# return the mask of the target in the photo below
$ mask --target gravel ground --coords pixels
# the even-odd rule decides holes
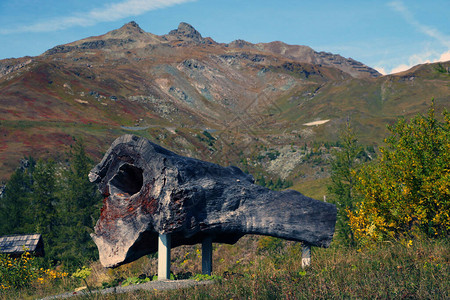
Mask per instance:
[[[207,280],[203,281],[189,280],[168,280],[164,281],[153,281],[145,283],[123,287],[120,286],[101,290],[93,290],[92,293],[108,294],[109,293],[124,293],[133,291],[138,290],[147,290],[151,291],[158,290],[166,290],[184,288],[190,287],[198,285],[204,285],[213,283],[213,281]],[[41,300],[55,299],[66,298],[77,296],[82,296],[89,295],[89,290],[83,290],[78,292],[70,292],[58,295],[46,297]]]

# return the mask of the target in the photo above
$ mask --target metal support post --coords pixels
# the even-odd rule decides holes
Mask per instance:
[[[203,239],[202,244],[202,274],[211,275],[212,269],[212,237],[208,236]]]
[[[310,266],[311,262],[311,246],[308,244],[304,243],[302,249],[302,268],[305,268]]]
[[[171,242],[171,238],[170,234],[159,234],[158,245],[158,280],[166,280],[170,279],[170,260]]]

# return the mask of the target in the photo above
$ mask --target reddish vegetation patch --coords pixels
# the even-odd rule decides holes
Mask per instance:
[[[68,134],[56,131],[54,128],[40,127],[34,127],[21,130],[17,129],[2,130],[0,133],[2,137],[0,140],[0,152],[2,159],[0,162],[0,181],[6,180],[19,164],[20,159],[27,156],[32,156],[35,158],[56,158],[67,151],[69,146],[73,143],[73,138]]]
[[[4,152],[8,147],[9,146],[5,143],[1,143],[0,141],[0,153]]]
[[[63,145],[68,146],[72,144],[74,142],[73,137],[67,134],[59,132],[55,132],[47,135],[47,138],[54,141],[61,146]],[[58,148],[60,148],[59,146]]]
[[[20,119],[22,118],[22,114],[21,114],[18,112],[14,110],[8,109],[6,110],[8,117],[9,118],[2,118],[0,119],[5,120],[12,119],[8,116],[12,115],[17,118]]]
[[[79,120],[78,121],[84,124],[87,124],[92,123],[92,120],[83,118],[79,118]]]

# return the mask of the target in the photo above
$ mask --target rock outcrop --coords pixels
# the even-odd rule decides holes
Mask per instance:
[[[276,192],[255,184],[252,176],[244,173],[237,167],[223,167],[216,164],[180,156],[157,145],[144,138],[131,135],[125,135],[116,139],[101,161],[89,174],[90,181],[97,183],[100,191],[105,196],[100,218],[95,227],[95,232],[92,236],[99,249],[101,263],[107,267],[114,267],[134,260],[146,254],[157,251],[158,234],[172,234],[172,248],[180,245],[200,243],[206,236],[212,237],[213,242],[226,243],[234,243],[245,234],[259,234],[273,236],[291,240],[305,242],[314,246],[328,247],[333,237],[336,218],[336,207],[331,204],[312,199],[292,190]]]
[[[227,45],[230,47],[244,49],[254,49],[268,53],[276,54],[300,63],[305,63],[336,68],[345,72],[356,78],[373,78],[381,76],[379,72],[351,58],[346,58],[340,55],[326,52],[318,52],[307,46],[301,45],[291,45],[278,41],[267,43],[262,43],[254,44],[241,40],[236,40]]]
[[[178,27],[178,28],[169,32],[169,35],[175,36],[181,39],[185,39],[187,38],[198,42],[202,40],[202,36],[201,35],[194,27],[189,24],[182,22],[181,22]]]
[[[255,51],[259,54],[269,55],[274,54],[283,58],[301,63],[305,63],[335,68],[340,70],[356,78],[373,78],[381,76],[379,72],[351,58],[346,58],[339,55],[325,52],[318,52],[307,46],[299,45],[291,45],[278,41],[267,43],[259,43],[255,44],[242,40],[236,40],[228,44],[221,44],[216,42],[210,37],[202,37],[201,33],[188,23],[182,22],[178,25],[177,29],[172,30],[167,34],[159,36],[143,31],[135,21],[125,24],[120,28],[109,32],[103,35],[91,37],[71,43],[63,45],[59,45],[48,50],[43,54],[49,56],[57,54],[62,54],[72,52],[91,50],[100,50],[105,49],[109,51],[114,51],[144,49],[150,49],[150,46],[158,47],[163,46],[174,46],[193,47],[196,45],[214,45],[221,52],[234,49],[234,51],[247,50]],[[148,51],[144,51],[141,55],[148,56]]]
[[[24,58],[13,59],[15,58],[0,60],[0,78],[13,72],[23,68],[29,64],[33,61],[31,57],[22,57]]]

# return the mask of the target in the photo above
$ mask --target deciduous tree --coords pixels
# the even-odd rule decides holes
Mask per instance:
[[[446,237],[450,232],[450,116],[448,112],[443,112],[444,122],[439,122],[435,116],[433,103],[427,115],[418,115],[409,121],[401,119],[393,126],[388,127],[392,134],[386,139],[387,147],[381,148],[381,159],[373,164],[365,165],[358,176],[357,188],[363,198],[355,212],[349,211],[349,217],[350,225],[358,240],[363,243],[382,240],[390,237],[397,238],[407,235],[411,236],[418,232],[425,234],[430,237]]]

